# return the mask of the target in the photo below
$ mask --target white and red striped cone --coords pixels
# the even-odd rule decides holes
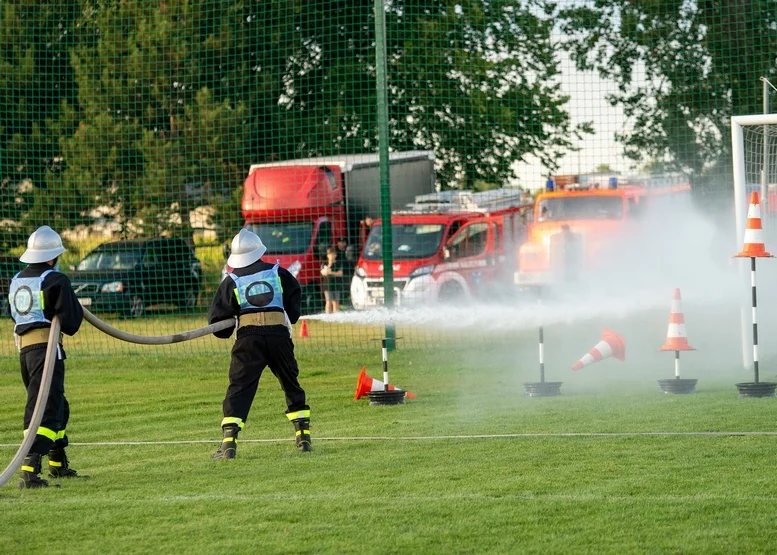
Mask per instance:
[[[758,192],[752,192],[750,203],[748,210],[747,221],[744,239],[744,245],[742,250],[735,257],[753,258],[766,257],[773,257],[770,253],[765,250],[764,237],[760,212],[760,202]]]
[[[625,341],[620,335],[608,329],[604,329],[601,341],[577,362],[572,366],[572,370],[576,371],[584,367],[612,356],[621,361],[625,361]]]
[[[372,378],[366,374],[366,367],[362,367],[359,375],[357,379],[357,384],[354,397],[355,401],[366,395],[372,391],[384,391],[384,384],[382,381]],[[389,384],[387,389],[390,391],[402,391],[401,389]],[[408,398],[415,398],[416,394],[406,391],[404,395]]]
[[[668,327],[666,342],[659,350],[664,351],[691,351],[695,349],[689,345],[687,337],[684,315],[681,309],[681,301],[680,290],[676,288],[674,292],[670,315],[670,319]]]

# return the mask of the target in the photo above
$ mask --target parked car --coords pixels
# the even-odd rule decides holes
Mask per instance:
[[[19,261],[17,257],[5,255],[0,255],[0,317],[6,317],[10,316],[9,307],[9,289],[12,278],[27,265]]]
[[[73,288],[82,305],[93,311],[118,312],[125,317],[136,318],[144,314],[150,304],[173,304],[180,308],[190,308],[196,305],[201,285],[201,264],[190,247],[180,238],[153,238],[110,242],[102,244],[83,258],[75,268],[71,268],[70,276]]]

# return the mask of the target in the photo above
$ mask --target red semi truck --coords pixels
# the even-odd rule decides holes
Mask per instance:
[[[379,158],[376,153],[310,158],[252,165],[244,185],[242,208],[246,228],[256,233],[268,248],[264,260],[277,261],[298,279],[303,289],[303,313],[319,311],[322,303],[320,267],[326,259],[326,249],[335,246],[339,237],[347,237],[349,245],[359,247],[359,223],[367,216],[378,218],[380,211]],[[420,195],[435,192],[434,152],[428,151],[391,152],[389,165],[392,209],[404,206]]]

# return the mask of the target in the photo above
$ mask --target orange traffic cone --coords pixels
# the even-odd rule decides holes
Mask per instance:
[[[735,257],[755,258],[758,257],[773,257],[770,253],[765,250],[764,239],[760,211],[760,202],[758,192],[752,192],[748,212],[748,216],[744,239],[744,246],[742,251],[738,253]]]
[[[664,351],[690,351],[695,349],[689,345],[687,338],[683,312],[682,311],[680,305],[681,300],[680,291],[677,287],[674,291],[666,342],[659,350]]]
[[[357,384],[354,399],[356,401],[371,391],[380,391],[384,390],[384,384],[383,382],[370,377],[366,373],[366,365],[361,370],[357,380]],[[415,398],[416,394],[409,392],[405,392],[407,398]],[[399,388],[397,388],[389,384],[388,389],[392,390],[403,391]]]
[[[305,338],[309,337],[309,333],[307,321],[307,320],[302,319],[299,335],[300,338]]]
[[[625,361],[625,342],[621,336],[610,330],[604,328],[601,341],[577,362],[572,366],[572,370],[576,371],[586,366],[612,356],[621,361]]]

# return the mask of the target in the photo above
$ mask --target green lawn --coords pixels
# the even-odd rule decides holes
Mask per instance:
[[[733,383],[748,376],[701,377],[697,395],[663,396],[654,380],[671,376],[671,354],[655,355],[666,366],[653,374],[653,364],[629,367],[610,360],[575,374],[552,364],[547,378],[565,381],[560,398],[532,399],[523,397],[522,381],[536,381],[534,334],[511,346],[489,347],[489,358],[470,351],[442,352],[402,349],[391,355],[391,381],[419,395],[402,406],[377,407],[352,399],[358,369],[365,363],[371,376],[381,378],[379,350],[300,354],[302,380],[311,400],[314,453],[296,453],[277,380],[266,372],[234,461],[210,461],[219,441],[220,404],[226,384],[227,344],[221,357],[72,357],[68,362],[68,393],[72,407],[70,456],[75,469],[92,475],[89,481],[67,481],[58,489],[19,491],[10,484],[0,490],[0,552],[21,553],[48,548],[69,553],[133,552],[264,553],[774,553],[777,488],[775,436],[750,435],[446,437],[480,435],[726,431],[777,432],[775,399],[738,399]],[[0,359],[0,444],[18,444],[23,395],[16,360]],[[635,379],[600,381],[630,368]],[[0,447],[3,466],[11,459],[14,448]],[[111,445],[107,442],[181,442],[164,444]],[[585,354],[574,344],[569,352]]]

